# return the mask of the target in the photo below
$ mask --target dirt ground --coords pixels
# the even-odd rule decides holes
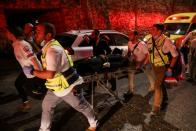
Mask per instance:
[[[111,116],[109,120],[107,121],[101,126],[100,131],[115,131],[122,130],[123,127],[125,123],[128,123],[132,125],[137,127],[138,125],[142,126],[142,131],[178,131],[179,129],[175,127],[163,120],[164,118],[164,112],[159,113],[157,116],[155,116],[151,117],[151,122],[148,124],[147,125],[144,121],[146,117],[144,114],[144,113],[148,113],[151,111],[151,107],[150,106],[145,98],[139,95],[135,95],[125,106],[123,106]],[[119,104],[115,106],[118,107],[119,105]]]

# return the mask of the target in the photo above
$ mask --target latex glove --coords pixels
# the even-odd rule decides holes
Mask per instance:
[[[34,76],[32,74],[33,69],[34,71],[33,66],[24,66],[23,69],[23,71],[27,78],[33,78]]]
[[[172,71],[168,70],[165,72],[166,77],[171,77],[172,75]]]

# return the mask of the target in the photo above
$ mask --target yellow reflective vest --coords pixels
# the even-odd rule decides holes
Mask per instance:
[[[150,54],[150,60],[152,64],[153,62],[154,66],[165,66],[165,64],[168,64],[169,60],[168,56],[163,53],[162,51],[162,47],[167,37],[168,36],[162,35],[161,35],[159,39],[153,44],[152,45],[150,51],[151,49]],[[155,43],[155,47],[154,45]]]
[[[67,80],[61,72],[59,72],[55,74],[54,78],[50,79],[47,79],[46,84],[45,82],[46,88],[47,88],[53,91],[54,92],[60,92],[65,91],[63,90],[69,87],[69,84]],[[55,45],[59,46],[63,48],[58,41],[54,40],[55,41],[52,41],[46,46],[42,52],[41,61],[42,59],[43,69],[46,69],[47,64],[46,61],[46,53],[49,47]],[[70,56],[69,56],[67,51],[65,51],[70,67],[74,66],[73,65],[73,62]]]

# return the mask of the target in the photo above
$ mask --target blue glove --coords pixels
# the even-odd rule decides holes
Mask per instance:
[[[34,71],[33,66],[24,66],[23,69],[24,74],[28,77],[26,78],[31,78],[35,76],[32,75],[33,69]]]
[[[172,72],[168,71],[165,72],[166,77],[171,77],[172,76]]]

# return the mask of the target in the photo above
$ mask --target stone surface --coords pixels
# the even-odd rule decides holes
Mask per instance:
[[[146,124],[145,121],[149,116],[145,114],[148,114],[151,110],[151,106],[149,101],[144,97],[147,93],[148,82],[144,74],[141,73],[136,75],[135,86],[135,94],[131,100],[127,104],[122,105],[109,95],[100,88],[96,88],[94,98],[94,107],[100,124],[98,130],[103,131],[130,131],[128,130],[138,131],[195,131],[196,127],[196,97],[195,93],[196,91],[196,87],[185,81],[178,82],[178,85],[169,90],[169,103],[167,112],[162,112],[157,116],[151,116],[149,121]],[[1,70],[0,77],[0,131],[37,131],[40,125],[41,111],[41,100],[37,99],[34,97],[30,96],[30,100],[31,100],[33,104],[33,108],[28,112],[22,113],[17,110],[17,106],[21,103],[21,101],[14,87],[14,81],[19,72],[17,64],[12,63],[11,65],[3,66],[0,65]],[[52,131],[84,131],[84,129],[88,127],[87,121],[83,115],[75,111],[66,104],[62,103],[57,106],[53,120]],[[127,78],[125,77],[117,80],[117,86],[118,94],[121,99],[123,94],[127,89]],[[90,97],[86,98],[90,101]],[[6,65],[6,62],[3,63]]]

